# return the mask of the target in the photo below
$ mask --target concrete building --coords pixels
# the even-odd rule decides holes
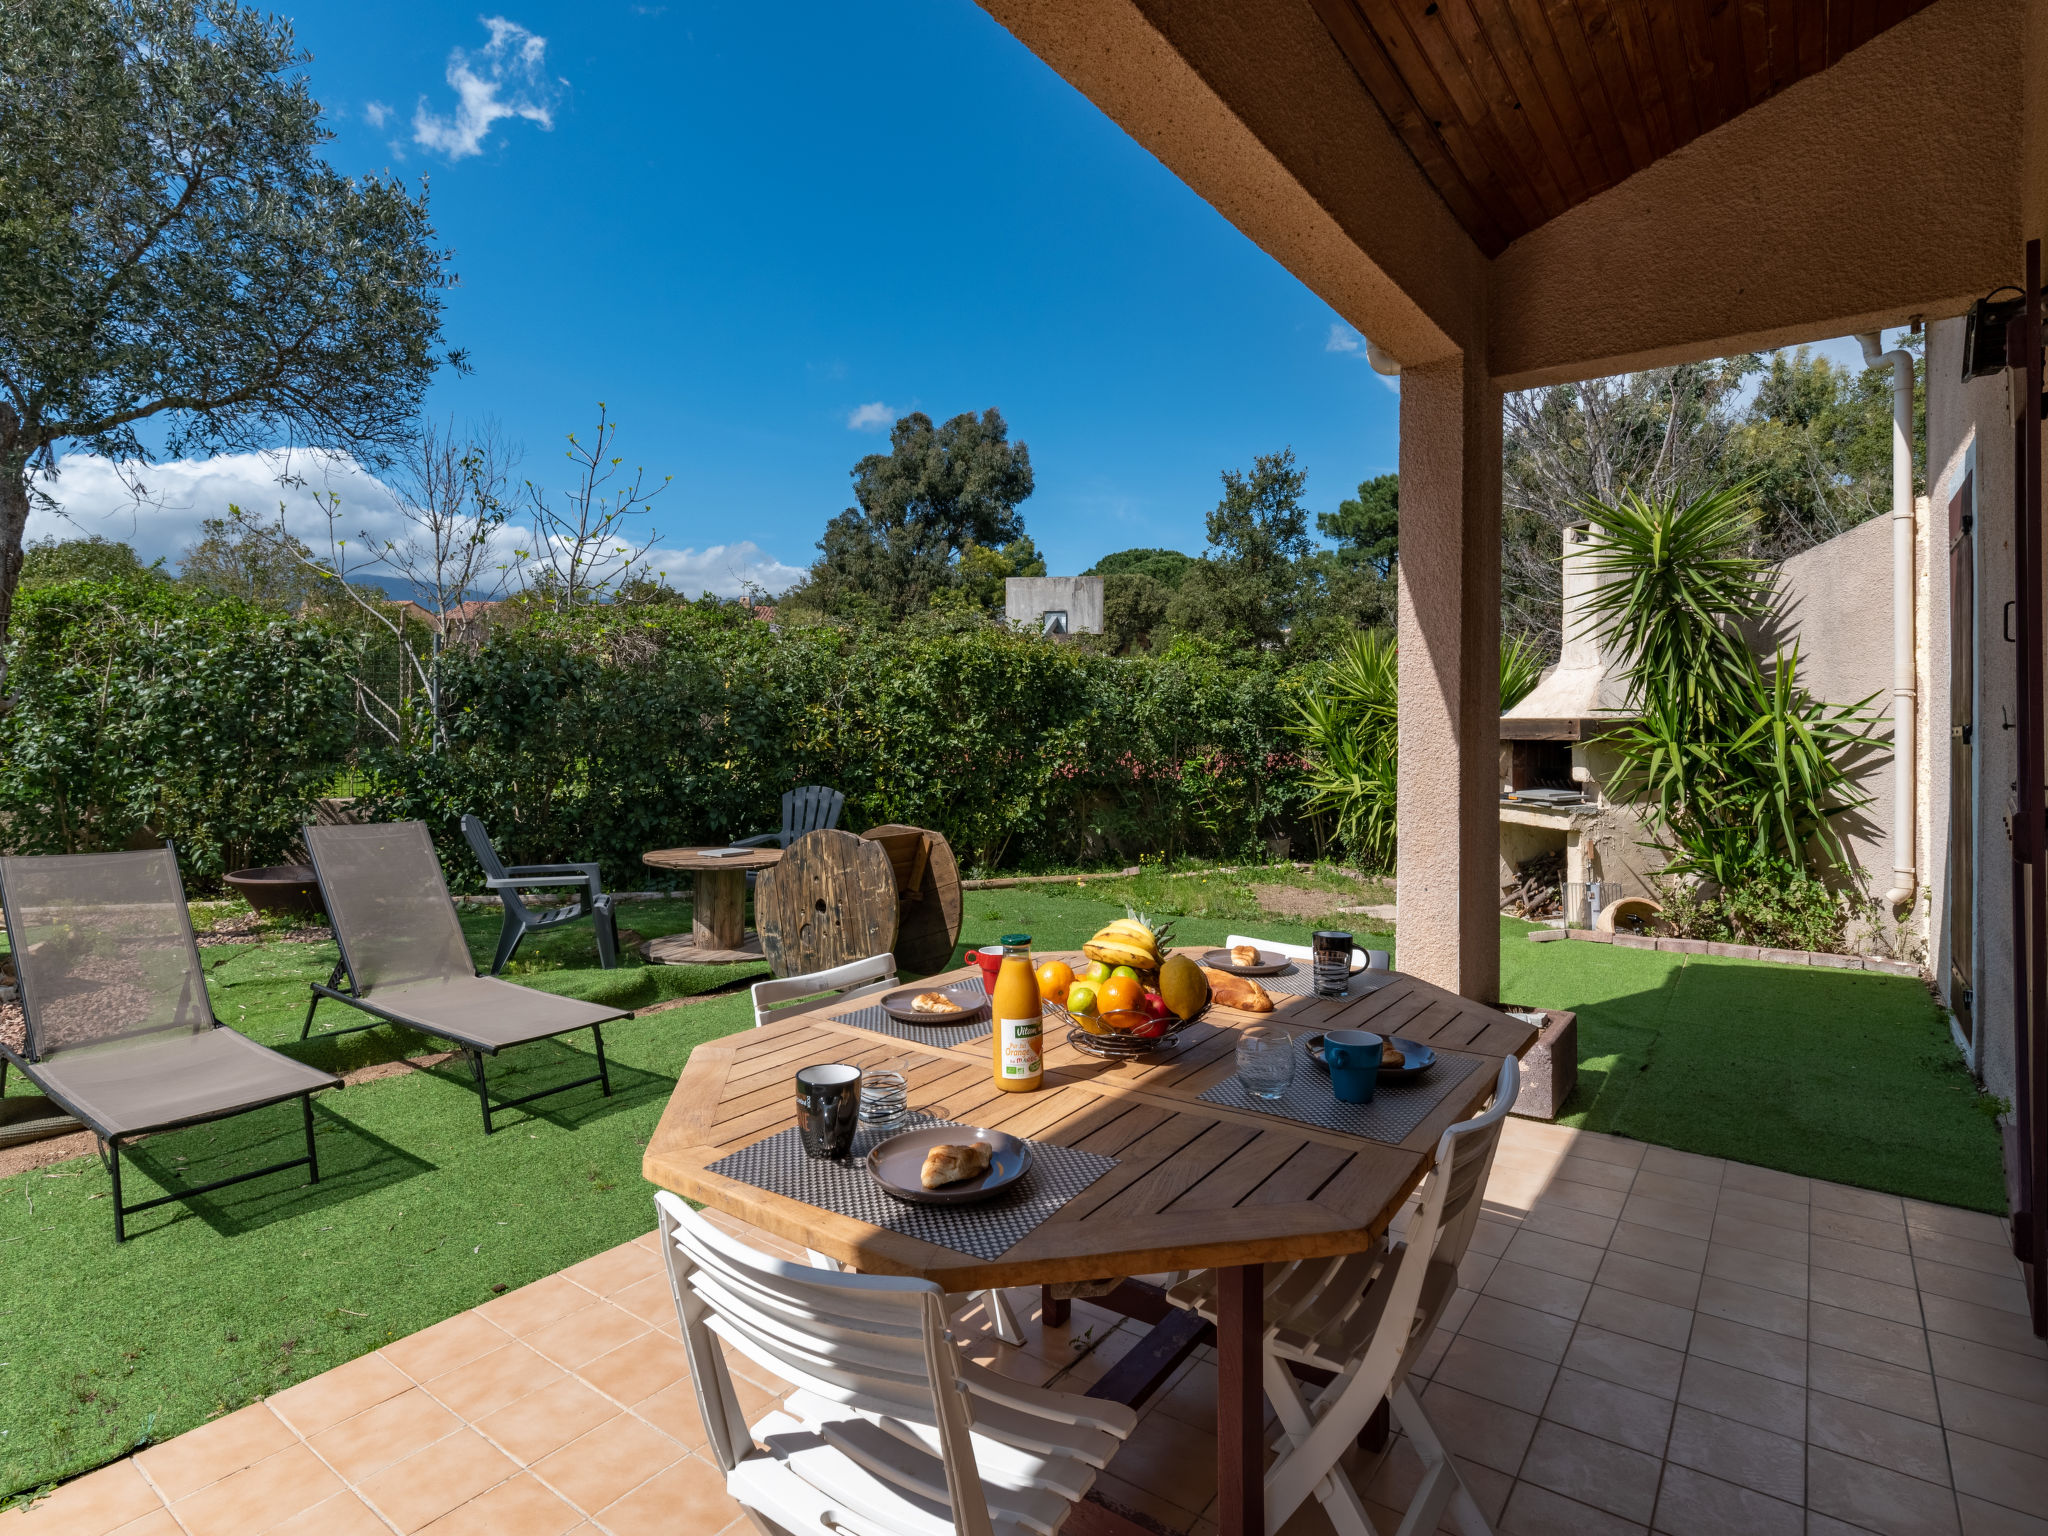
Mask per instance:
[[[988,12],[1369,339],[1374,360],[1400,372],[1400,739],[1398,904],[1403,969],[1478,999],[1498,995],[1501,392],[1928,322],[1929,504],[1950,526],[1938,595],[1932,673],[1952,680],[1949,694],[1894,695],[1913,731],[1951,744],[1953,794],[1935,787],[1924,807],[1947,877],[1933,892],[1934,984],[1958,1015],[1987,1085],[2013,1099],[2008,1161],[2035,1328],[2048,1333],[2048,882],[2041,513],[2040,334],[2021,319],[2006,367],[2009,310],[1987,314],[1967,369],[1963,315],[1996,291],[2038,283],[2039,242],[2048,237],[2048,4],[2018,0],[1927,0],[1775,7],[1646,0],[1627,8],[1380,4],[1370,0],[981,0]],[[1236,1489],[1217,1515],[1224,1536],[1252,1528],[1250,1502]]]
[[[1005,580],[1005,618],[1011,626],[1051,635],[1078,634],[1099,634],[1103,632],[1103,579],[1098,576],[1072,577],[1012,577]]]

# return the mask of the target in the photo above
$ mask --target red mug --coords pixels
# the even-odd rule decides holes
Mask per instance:
[[[1004,956],[1003,946],[996,945],[968,950],[965,958],[968,962],[978,965],[983,973],[985,990],[992,995]]]

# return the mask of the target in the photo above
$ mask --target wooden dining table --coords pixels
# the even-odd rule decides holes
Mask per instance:
[[[1476,1112],[1492,1091],[1502,1057],[1527,1051],[1536,1029],[1495,1009],[1399,972],[1362,972],[1342,999],[1272,993],[1275,1011],[1259,1015],[1212,1004],[1165,1054],[1113,1062],[1080,1050],[1048,1022],[1043,1088],[1016,1094],[994,1088],[988,1037],[948,1048],[841,1023],[838,1016],[873,1007],[872,997],[826,1004],[806,1014],[696,1046],[643,1157],[649,1181],[863,1272],[924,1277],[950,1292],[1099,1280],[1197,1268],[1218,1269],[1218,1525],[1222,1536],[1251,1536],[1264,1530],[1261,1266],[1269,1262],[1353,1254],[1374,1243],[1427,1173],[1443,1129]],[[1115,1166],[997,1258],[986,1260],[809,1205],[711,1171],[710,1164],[795,1123],[794,1071],[821,1061],[904,1070],[913,1111],[1112,1157]],[[1487,1059],[1396,1145],[1199,1098],[1233,1074],[1238,1031],[1257,1024],[1299,1032],[1357,1027]],[[1154,1325],[1090,1390],[1090,1395],[1139,1404],[1212,1332],[1200,1318],[1171,1306],[1157,1287],[1128,1279],[1098,1303]],[[1092,1536],[1140,1529],[1100,1505],[1085,1505],[1070,1530]],[[928,980],[937,987],[978,974],[963,968]],[[1050,1324],[1065,1307],[1043,1291]]]

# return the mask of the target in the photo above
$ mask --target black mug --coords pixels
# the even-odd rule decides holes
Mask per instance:
[[[844,1159],[850,1153],[858,1125],[861,1073],[857,1067],[839,1064],[823,1064],[804,1067],[796,1072],[798,1125],[805,1153],[814,1158]]]
[[[1314,990],[1318,996],[1341,997],[1348,994],[1354,940],[1351,932],[1317,931],[1312,934],[1312,970]]]

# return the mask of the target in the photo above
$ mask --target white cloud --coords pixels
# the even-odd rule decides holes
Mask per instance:
[[[174,572],[186,551],[203,536],[202,521],[227,517],[230,503],[267,522],[274,519],[282,502],[286,527],[323,559],[330,553],[330,527],[321,503],[330,496],[339,499],[332,533],[348,542],[343,553],[351,572],[371,553],[365,545],[404,540],[409,528],[389,486],[346,454],[305,449],[291,454],[248,452],[150,465],[122,464],[77,452],[60,456],[56,479],[37,482],[60,510],[32,509],[27,532],[30,541],[95,535],[129,544],[146,564],[159,559]],[[778,594],[803,576],[803,569],[786,565],[749,540],[697,549],[653,548],[646,560],[679,591],[693,598],[703,591],[737,597],[749,583]],[[531,542],[531,530],[513,525],[493,537],[496,553],[508,570],[518,562],[514,550]],[[381,566],[362,571],[363,580],[400,579],[394,570]],[[137,482],[145,489],[139,500],[130,487]]]
[[[848,429],[859,431],[879,431],[892,425],[897,416],[894,410],[879,400],[859,405],[845,418]]]
[[[475,53],[456,46],[451,52],[445,77],[459,97],[452,117],[430,111],[425,95],[420,98],[413,121],[415,143],[455,160],[479,154],[494,124],[504,118],[525,119],[550,130],[561,83],[545,75],[545,39],[502,17],[481,18],[490,35],[487,44]]]
[[[393,109],[387,104],[380,101],[372,100],[365,103],[363,110],[364,117],[371,127],[382,130],[390,118]]]
[[[1329,352],[1346,353],[1358,353],[1362,351],[1363,343],[1362,338],[1351,328],[1339,322],[1332,322],[1325,345],[1325,350]]]

